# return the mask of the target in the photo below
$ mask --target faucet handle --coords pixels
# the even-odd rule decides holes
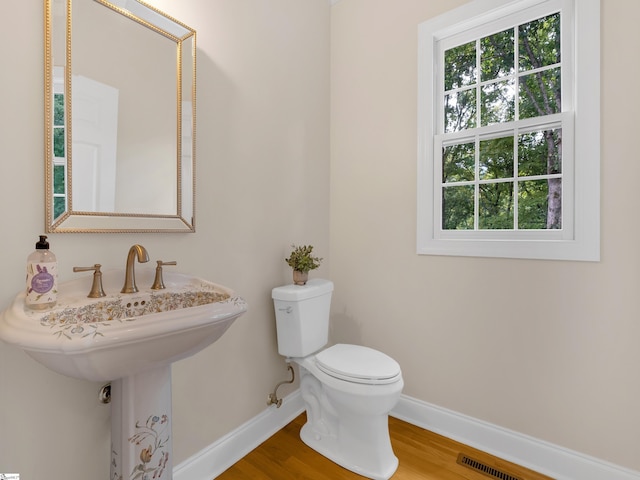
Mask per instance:
[[[89,298],[100,298],[106,296],[102,284],[102,279],[101,264],[96,264],[91,267],[73,267],[73,271],[76,272],[94,271],[93,277],[93,281],[90,293],[86,296]]]
[[[163,273],[162,266],[177,265],[177,261],[171,261],[165,262],[158,260],[157,262],[156,273],[154,281],[151,289],[155,290],[166,289],[163,281]]]

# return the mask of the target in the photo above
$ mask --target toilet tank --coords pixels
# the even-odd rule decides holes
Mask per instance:
[[[319,350],[327,344],[329,328],[330,307],[333,285],[332,281],[320,279],[313,279],[308,281],[306,285],[290,285],[274,288],[272,292],[276,317],[278,352],[282,355],[288,357],[304,357]]]

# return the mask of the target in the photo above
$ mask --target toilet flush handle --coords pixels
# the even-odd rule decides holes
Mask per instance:
[[[288,314],[290,314],[292,311],[293,310],[291,306],[287,306],[286,308],[279,308],[279,311],[283,311]]]

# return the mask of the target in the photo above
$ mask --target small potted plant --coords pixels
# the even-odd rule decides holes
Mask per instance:
[[[288,265],[293,268],[293,276],[294,284],[299,285],[305,285],[308,279],[308,272],[319,267],[322,260],[323,259],[312,255],[313,246],[309,245],[303,246],[298,246],[292,245],[293,250],[288,258],[285,259]]]

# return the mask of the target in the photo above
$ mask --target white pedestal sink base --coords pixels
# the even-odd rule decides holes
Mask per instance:
[[[169,365],[116,380],[111,383],[111,440],[112,446],[110,476],[110,480],[171,480],[173,468],[171,417],[171,366]]]

